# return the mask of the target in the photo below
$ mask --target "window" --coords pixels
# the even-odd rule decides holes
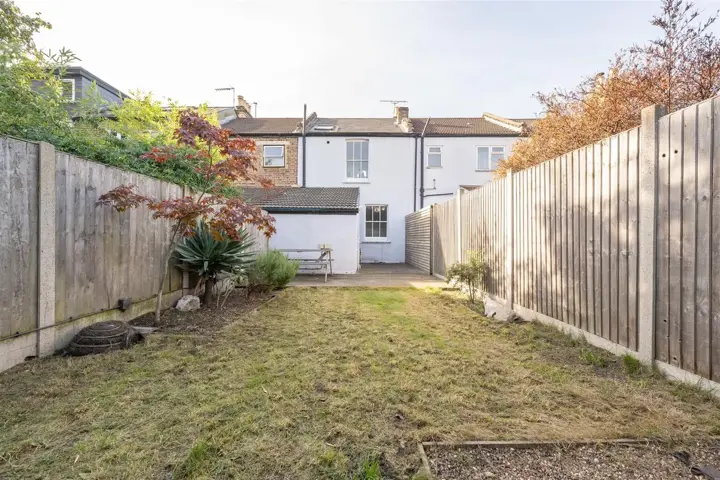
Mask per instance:
[[[286,148],[282,145],[263,145],[263,163],[264,167],[285,167],[284,148]]]
[[[349,179],[368,179],[368,152],[369,140],[352,140],[346,142],[346,177]]]
[[[442,166],[442,162],[441,147],[439,146],[429,146],[427,156],[427,168],[438,168]]]
[[[502,146],[477,146],[477,170],[488,171],[496,169],[499,161],[505,158],[504,147]]]
[[[72,102],[76,101],[75,94],[75,79],[62,79],[62,93],[65,100]]]
[[[365,238],[375,240],[385,240],[387,237],[387,205],[367,205],[365,215]]]

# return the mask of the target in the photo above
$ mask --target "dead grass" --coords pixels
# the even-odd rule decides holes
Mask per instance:
[[[539,325],[507,325],[484,319],[450,294],[409,289],[289,289],[255,315],[240,316],[221,336],[150,336],[146,344],[104,356],[35,360],[0,376],[0,478],[130,478],[371,479],[380,469],[384,478],[408,478],[420,467],[415,442],[433,440],[514,439],[601,439],[650,436],[676,440],[720,433],[720,405],[696,389],[670,384],[650,371],[626,373],[624,362]],[[587,363],[587,350],[604,357],[608,362]]]

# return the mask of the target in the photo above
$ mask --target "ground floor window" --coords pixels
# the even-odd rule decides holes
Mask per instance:
[[[388,205],[366,205],[365,218],[365,238],[375,240],[383,240],[387,239],[387,215]]]

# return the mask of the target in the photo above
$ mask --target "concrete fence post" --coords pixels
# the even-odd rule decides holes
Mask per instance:
[[[37,357],[52,355],[55,349],[55,331],[52,327],[55,323],[55,246],[56,224],[55,212],[56,206],[56,194],[55,190],[56,176],[56,162],[54,145],[44,142],[39,143],[38,174],[38,199],[39,211],[38,234],[38,286]]]
[[[666,114],[666,107],[658,105],[653,105],[642,110],[640,132],[639,193],[638,256],[638,359],[647,364],[653,364],[655,357],[655,320],[656,276],[655,272],[656,260],[656,227],[658,206],[657,185],[658,181],[657,172],[659,149],[658,137],[659,119]]]
[[[505,225],[504,229],[505,237],[505,248],[506,252],[505,259],[505,285],[507,305],[511,310],[514,306],[514,212],[513,172],[509,168],[505,180],[506,199],[505,197]]]

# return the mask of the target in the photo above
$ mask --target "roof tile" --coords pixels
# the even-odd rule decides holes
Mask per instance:
[[[243,197],[247,203],[261,207],[271,213],[279,211],[292,211],[301,212],[316,211],[329,212],[336,211],[340,212],[357,211],[359,206],[359,189],[342,187],[333,188],[317,187],[275,187],[267,189],[254,187],[243,188]]]

